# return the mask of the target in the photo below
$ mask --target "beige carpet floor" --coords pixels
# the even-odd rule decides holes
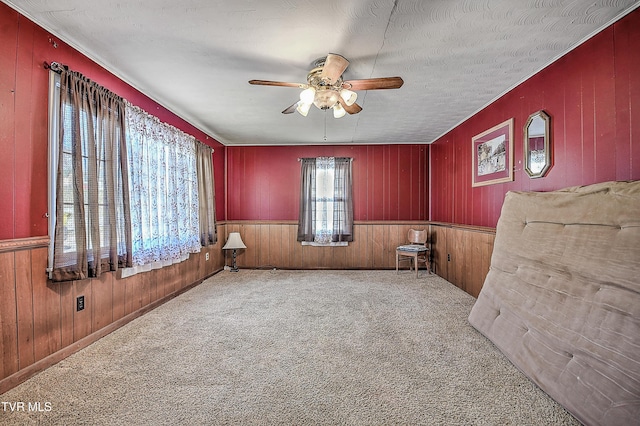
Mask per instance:
[[[439,277],[422,273],[419,279],[407,271],[286,271],[242,270],[238,273],[220,272],[200,285],[121,328],[1,396],[3,402],[40,403],[40,410],[11,411],[0,407],[0,424],[105,425],[419,425],[570,425],[579,423],[518,371],[488,340],[469,325],[467,318],[475,299]]]

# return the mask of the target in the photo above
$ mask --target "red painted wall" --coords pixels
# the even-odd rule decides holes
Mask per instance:
[[[549,190],[610,180],[640,179],[640,54],[640,9],[634,12],[557,61],[430,145],[266,147],[225,147],[151,100],[5,5],[0,3],[0,150],[0,239],[47,235],[47,183],[47,107],[48,73],[41,64],[54,61],[66,64],[171,124],[215,148],[216,207],[218,220],[296,220],[298,215],[299,165],[297,157],[330,156],[349,156],[354,158],[355,220],[430,220],[484,226],[496,226],[505,193],[510,190]],[[511,117],[515,119],[515,182],[471,188],[471,137]],[[544,179],[529,179],[523,169],[523,126],[530,113],[543,109],[552,117],[553,166]]]
[[[369,145],[335,146],[280,146],[258,147],[227,147],[228,165],[227,219],[232,220],[297,220],[299,208],[300,174],[301,167],[298,158],[324,156],[353,157],[354,220],[426,220],[428,212],[428,194],[427,145],[393,145],[375,146]]]
[[[224,165],[225,147],[136,90],[4,4],[0,3],[0,224],[0,240],[48,235],[48,227],[45,215],[47,211],[47,130],[48,72],[43,66],[44,62],[58,62],[66,65],[109,89],[164,121],[208,144],[215,149],[214,160],[216,192],[224,195]],[[218,197],[216,205],[219,219],[224,219],[224,197]]]
[[[535,75],[430,145],[431,166],[431,220],[438,221],[492,227],[496,226],[505,194],[510,190],[533,191],[546,191],[613,180],[640,180],[640,47],[640,8],[630,14]],[[472,137],[512,117],[514,118],[515,166],[513,182],[482,187],[471,188],[471,143]],[[529,115],[541,109],[550,114],[553,152],[553,166],[544,178],[530,179],[523,168],[523,127]]]

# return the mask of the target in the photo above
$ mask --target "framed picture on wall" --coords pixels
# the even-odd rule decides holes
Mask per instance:
[[[504,182],[508,182],[513,180],[513,117],[477,135],[472,138],[472,187],[488,185]]]

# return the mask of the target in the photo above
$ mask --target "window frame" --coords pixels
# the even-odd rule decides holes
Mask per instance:
[[[48,211],[46,215],[48,219],[48,234],[49,238],[48,255],[48,265],[46,269],[49,279],[52,279],[54,261],[55,227],[57,216],[56,209],[57,195],[57,173],[59,153],[56,141],[60,126],[60,75],[53,70],[49,70],[48,114]]]

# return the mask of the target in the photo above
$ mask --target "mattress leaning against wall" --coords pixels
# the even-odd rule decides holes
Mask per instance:
[[[497,228],[490,269],[479,297],[469,316],[470,323],[494,343],[520,370],[582,422],[589,425],[638,424],[640,417],[640,181],[628,182],[609,182],[544,193],[526,192],[509,192],[506,196]]]

